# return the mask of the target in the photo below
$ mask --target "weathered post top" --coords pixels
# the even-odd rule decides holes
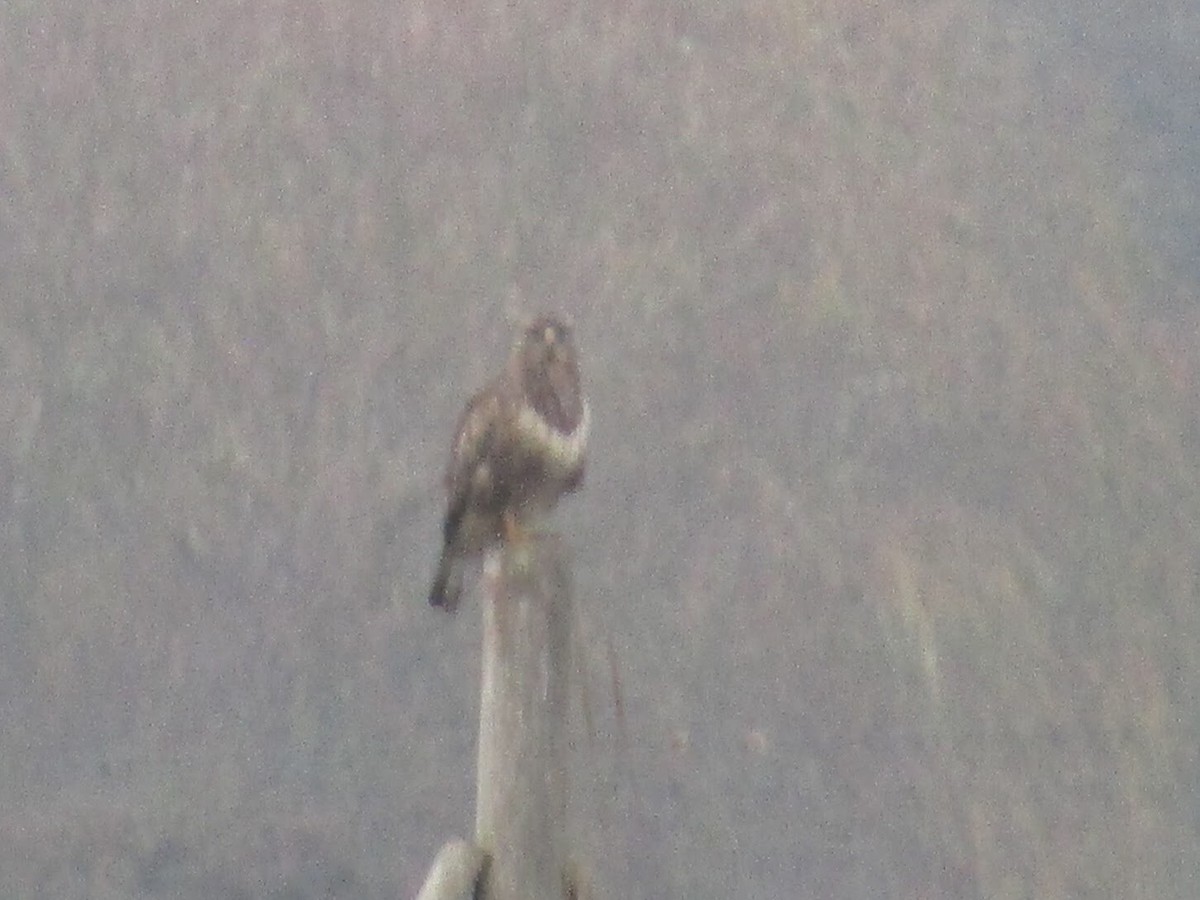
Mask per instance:
[[[573,900],[581,895],[570,869],[567,820],[567,737],[573,615],[566,552],[558,535],[530,533],[525,540],[496,546],[485,557],[483,587],[484,615],[475,844],[447,843],[435,861],[418,900]]]
[[[567,864],[566,759],[571,621],[569,576],[562,542],[555,535],[538,535],[531,540],[504,547],[485,560],[482,680],[477,780],[476,841],[491,860],[486,879],[486,900],[562,900],[566,895],[564,881]]]

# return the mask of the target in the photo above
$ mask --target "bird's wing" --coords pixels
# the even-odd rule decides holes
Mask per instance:
[[[480,468],[488,464],[500,429],[501,403],[498,391],[490,387],[472,397],[460,418],[445,479],[450,508],[464,503],[473,491],[479,487]]]

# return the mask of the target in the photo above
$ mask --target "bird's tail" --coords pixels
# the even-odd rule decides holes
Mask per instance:
[[[456,610],[462,593],[462,561],[455,556],[447,546],[442,552],[429,598],[430,605],[440,607],[451,613]]]

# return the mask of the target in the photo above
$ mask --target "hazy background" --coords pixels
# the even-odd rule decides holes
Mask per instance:
[[[318,2],[8,1],[0,7],[0,887],[3,897],[411,898],[443,839],[471,831],[479,630],[477,602],[451,620],[424,605],[436,552],[444,453],[463,398],[499,364],[521,316],[546,307],[574,318],[593,402],[595,435],[586,489],[562,508],[589,638],[593,776],[578,775],[596,875],[613,898],[1194,898],[1200,890],[1200,309],[1200,5],[1193,3],[896,2]],[[615,724],[603,643],[614,645],[625,694],[625,736]]]

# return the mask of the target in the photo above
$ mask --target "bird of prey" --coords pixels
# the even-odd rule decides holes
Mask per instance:
[[[461,596],[464,567],[470,558],[505,540],[518,539],[522,528],[552,510],[562,495],[577,490],[583,481],[590,414],[580,383],[578,363],[570,329],[554,317],[540,317],[518,334],[504,370],[468,402],[456,432],[445,480],[448,497],[441,555],[429,603],[453,612]]]

